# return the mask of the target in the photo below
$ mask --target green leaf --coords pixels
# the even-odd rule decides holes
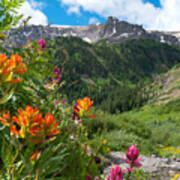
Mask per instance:
[[[0,104],[3,104],[7,102],[7,101],[11,99],[11,98],[14,93],[14,88],[12,88],[9,93],[4,96],[3,97],[0,101]]]

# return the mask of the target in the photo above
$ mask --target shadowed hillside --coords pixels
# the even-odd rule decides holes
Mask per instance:
[[[63,92],[68,95],[69,100],[75,99],[81,97],[83,97],[87,95],[94,99],[96,103],[103,106],[103,109],[107,109],[107,104],[113,112],[117,109],[121,111],[128,110],[137,105],[141,105],[145,101],[140,98],[138,93],[143,86],[161,73],[167,71],[180,61],[180,51],[179,47],[167,45],[150,40],[134,40],[119,44],[107,44],[105,40],[99,42],[94,44],[89,44],[78,38],[72,37],[60,37],[48,43],[48,45],[50,54],[56,58],[51,61],[53,63],[61,68],[63,72],[63,77],[61,77],[67,81],[63,88]],[[107,102],[108,98],[110,102],[108,104]],[[130,98],[132,102],[129,102]],[[121,107],[125,105],[127,107]]]

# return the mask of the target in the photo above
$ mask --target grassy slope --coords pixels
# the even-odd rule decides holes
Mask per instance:
[[[77,38],[59,38],[49,44],[50,53],[56,58],[52,61],[57,65],[64,69],[63,75],[67,83],[64,89],[68,96],[73,99],[87,95],[91,96],[92,94],[101,95],[104,100],[108,99],[104,91],[110,85],[115,84],[122,85],[133,86],[141,79],[145,80],[153,76],[157,76],[159,73],[166,72],[176,64],[180,62],[180,52],[179,48],[162,44],[149,40],[139,40],[113,45],[109,45],[103,42],[103,41],[96,44],[88,44]],[[89,129],[91,138],[95,132],[101,134],[105,132],[104,136],[108,139],[110,147],[114,150],[122,150],[127,148],[133,143],[137,144],[143,153],[152,153],[156,152],[156,148],[163,146],[167,146],[171,145],[178,146],[180,141],[180,110],[180,99],[167,104],[155,105],[147,105],[140,109],[114,115],[106,113],[99,116],[104,118],[87,122]],[[167,85],[171,89],[177,89],[178,87],[179,80],[176,82],[172,81]],[[160,94],[165,93],[164,89],[156,85],[152,89],[157,92],[157,88]],[[178,77],[179,71],[174,69],[168,72],[168,73],[174,76]],[[96,133],[92,141],[99,143],[98,142],[98,137]],[[166,82],[166,77],[162,76],[162,77]],[[161,87],[165,85],[164,84],[160,84]]]
[[[124,113],[111,115],[112,114],[104,114],[105,118],[100,122],[102,127],[102,123],[107,130],[104,135],[108,140],[110,146],[112,150],[124,150],[133,143],[138,145],[143,153],[148,154],[155,153],[162,154],[161,147],[171,147],[169,146],[180,147],[180,83],[180,68],[178,64],[166,73],[160,75],[152,84],[152,91],[156,93],[154,97],[148,102],[148,104],[139,109],[135,109]],[[163,154],[171,154],[169,150]],[[175,155],[180,156],[180,154],[178,153]]]
[[[151,88],[152,92],[155,92],[155,97],[150,101],[153,103],[159,104],[164,103],[166,103],[172,100],[176,99],[180,97],[180,65],[176,65],[176,66],[171,69],[171,70],[164,74],[163,74],[157,78],[154,82],[153,84],[152,82]]]
[[[48,45],[50,53],[54,56],[53,63],[59,66],[64,69],[63,77],[66,81],[68,85],[64,88],[68,95],[70,99],[75,99],[78,97],[83,97],[84,95],[88,95],[94,99],[94,94],[99,95],[104,92],[103,88],[109,85],[114,84],[122,85],[132,87],[136,85],[139,80],[143,80],[148,79],[155,75],[166,71],[180,61],[180,49],[176,47],[170,46],[166,44],[162,44],[151,40],[135,40],[127,42],[120,44],[111,45],[107,44],[103,41],[96,44],[89,44],[85,42],[78,38],[72,37],[68,37],[64,38],[62,37],[55,40],[56,41],[51,41]]]
[[[100,116],[104,117],[97,123],[96,121],[89,123],[89,127],[99,129],[99,135],[102,135],[103,130],[106,129],[103,135],[108,141],[109,145],[112,150],[120,150],[120,151],[124,150],[133,143],[137,145],[143,153],[148,154],[154,153],[158,153],[157,149],[168,146],[179,146],[180,144],[180,99],[175,99],[177,100],[172,101],[167,104],[155,105],[147,105],[142,108],[119,114],[114,114],[114,115],[106,113]],[[94,142],[98,141],[97,135],[95,135]]]

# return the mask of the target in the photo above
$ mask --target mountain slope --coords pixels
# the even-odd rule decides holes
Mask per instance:
[[[167,103],[173,100],[178,99],[180,98],[180,66],[179,64],[177,65],[167,72],[163,74],[156,78],[156,80],[151,84],[152,92],[155,92],[155,96],[150,102],[156,103],[158,104]]]
[[[145,83],[149,81],[163,72],[166,72],[176,64],[180,62],[180,48],[178,47],[160,43],[152,40],[145,39],[133,40],[119,44],[107,44],[105,40],[92,44],[83,41],[79,38],[73,37],[60,37],[48,42],[48,49],[53,58],[52,63],[59,66],[63,70],[63,75],[62,79],[66,80],[66,84],[63,88],[63,92],[67,94],[70,100],[85,96],[87,95],[94,99],[97,104],[107,104],[104,98],[109,99],[111,107],[114,107],[111,103],[115,103],[115,108],[122,110],[121,103],[126,104],[130,99],[136,99],[138,89],[136,89],[137,85],[141,82]],[[129,103],[125,109],[127,110],[137,103],[133,102],[128,102]]]
[[[50,39],[54,39],[57,37],[65,37],[69,36],[78,37],[86,41],[91,43],[100,41],[106,39],[108,43],[120,43],[131,40],[136,39],[150,39],[159,42],[177,45],[180,45],[179,36],[178,38],[177,33],[170,32],[148,31],[141,26],[123,21],[119,21],[116,17],[109,17],[108,18],[105,24],[95,24],[87,26],[33,26],[35,25],[29,26],[23,26],[18,29],[13,29],[5,34],[8,36],[7,43],[13,46],[21,46],[26,44],[28,39],[35,40],[39,40],[39,38]]]

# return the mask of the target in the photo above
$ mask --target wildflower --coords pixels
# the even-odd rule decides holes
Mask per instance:
[[[12,55],[10,59],[10,62],[9,63],[12,69],[14,69],[14,73],[19,74],[25,73],[27,70],[25,67],[25,65],[26,64],[22,63],[22,59],[21,56],[20,56],[17,54],[13,55]]]
[[[80,110],[77,108],[77,104],[76,104],[73,109],[73,115],[72,119],[74,120],[78,119],[76,120],[80,120],[80,118],[77,114],[76,112]]]
[[[87,175],[86,178],[86,180],[92,180],[92,176],[91,175]]]
[[[38,136],[38,133],[40,129],[39,126],[39,122],[43,121],[42,120],[42,114],[40,114],[38,108],[34,108],[30,106],[26,106],[25,110],[21,109],[18,109],[18,113],[20,113],[16,116],[13,116],[12,118],[12,122],[16,123],[10,127],[11,132],[16,135],[22,138],[25,138],[29,136]],[[18,131],[16,128],[16,126],[19,126],[20,128]]]
[[[160,149],[159,149],[163,154],[167,154],[168,152],[168,154],[179,155],[180,153],[180,149],[179,148],[171,147],[165,147]]]
[[[107,139],[104,139],[103,142],[104,145],[108,144],[107,143]]]
[[[139,151],[135,145],[131,145],[133,146],[129,147],[126,155],[129,160],[136,160],[137,159],[139,155]]]
[[[40,49],[41,50],[45,48],[47,48],[46,41],[44,39],[40,39],[38,42],[38,45]]]
[[[25,139],[33,139],[31,140],[35,143],[45,142],[44,141],[51,138],[55,135],[56,135],[60,132],[60,128],[59,130],[58,125],[60,124],[60,120],[58,123],[52,114],[48,113],[45,116],[45,118],[43,118],[41,112],[40,114],[38,108],[34,108],[28,105],[29,106],[26,106],[25,110],[21,109],[18,109],[18,115],[12,117],[12,122],[10,126],[10,131],[15,135],[16,135],[21,138]],[[1,123],[4,123],[1,118],[0,117]],[[18,129],[16,128],[19,127]]]
[[[53,73],[55,76],[56,77],[52,77],[52,79],[53,83],[58,84],[61,80],[61,75],[60,68],[59,67],[55,67],[54,71],[53,69]]]
[[[87,146],[85,144],[83,148],[84,150],[85,152],[87,150]]]
[[[105,180],[123,180],[123,172],[121,168],[121,167],[118,166],[118,165],[114,165],[116,166],[112,167],[108,178]]]
[[[81,118],[82,117],[86,117],[93,118],[98,116],[92,115],[90,117],[89,113],[90,114],[92,107],[93,101],[91,101],[89,97],[85,97],[84,99],[79,99],[78,98],[77,103],[74,107],[73,110],[76,115]]]
[[[108,153],[110,153],[111,150],[108,146],[106,149],[105,147],[105,151]]]
[[[63,99],[62,102],[63,104],[67,104],[67,103],[66,99]]]
[[[60,75],[60,68],[59,67],[55,67],[55,70],[54,68],[53,72],[55,75]]]
[[[7,57],[7,56],[3,54],[0,54],[0,78],[1,82],[8,82],[17,83],[21,81],[21,79],[12,79],[14,78],[13,76],[18,74],[22,74],[26,72],[27,70],[24,63],[22,63],[22,57],[17,54],[12,55],[9,61]]]
[[[61,102],[59,100],[56,100],[55,104],[57,105]]]
[[[44,135],[45,133],[45,138],[48,139],[55,135],[57,135],[60,131],[60,129],[56,128],[59,126],[60,122],[60,120],[58,123],[52,114],[48,113],[49,114],[46,114],[44,121],[45,122],[40,122],[41,129],[43,132]]]
[[[4,33],[0,33],[0,40],[5,40],[6,36]]]
[[[10,126],[11,123],[10,118],[10,112],[6,112],[5,114],[4,112],[2,117],[0,117],[0,123],[6,126]]]
[[[170,179],[172,180],[180,180],[180,174],[176,174],[173,178]]]
[[[132,146],[128,148],[126,156],[128,158],[126,159],[123,158],[122,160],[130,165],[130,168],[137,167],[141,167],[142,165],[140,164],[141,158],[137,158],[139,157],[139,151],[135,145],[132,145]]]
[[[8,59],[6,55],[2,54],[0,54],[0,67],[1,67],[5,64],[7,63]]]

